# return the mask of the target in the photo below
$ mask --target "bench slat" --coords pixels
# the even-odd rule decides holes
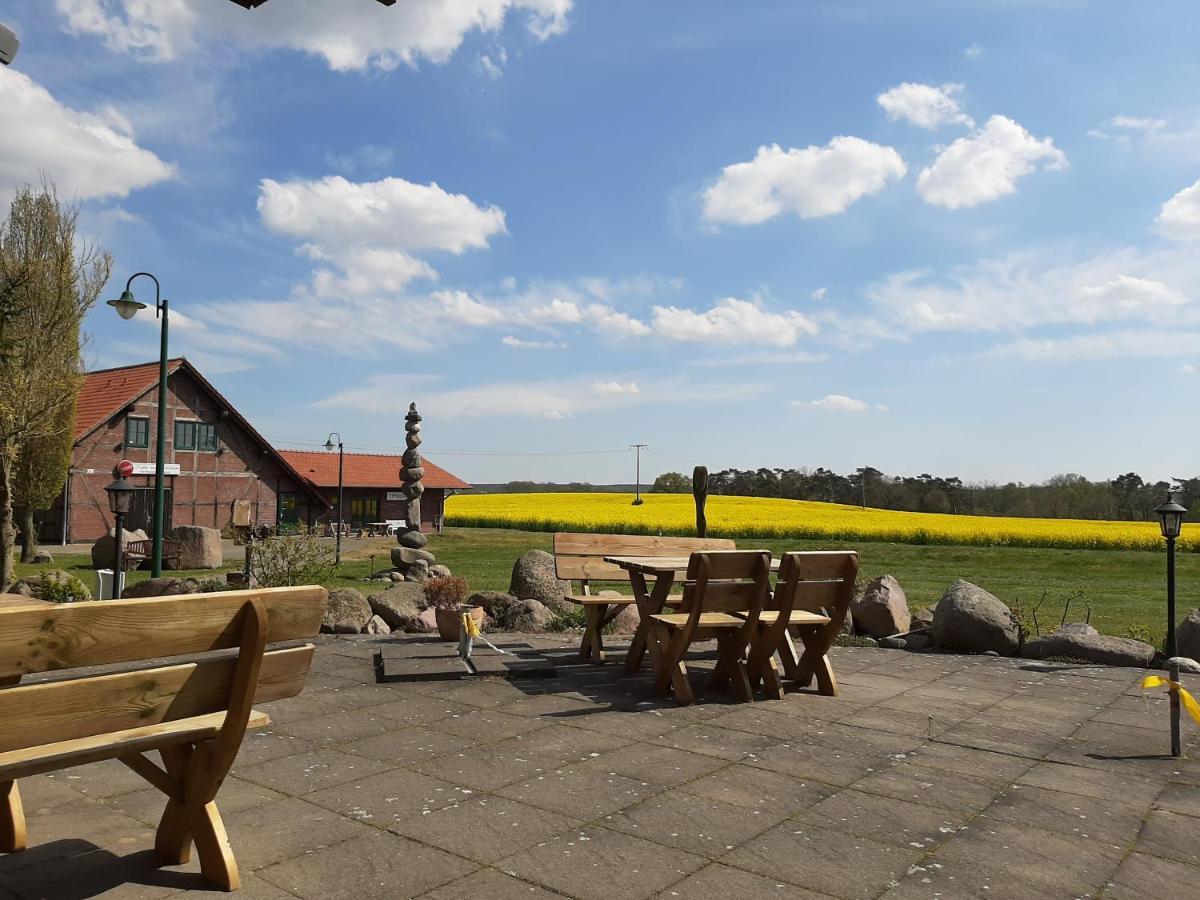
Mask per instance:
[[[0,753],[0,781],[12,780],[131,753],[159,749],[163,747],[209,739],[216,736],[225,720],[225,711],[170,722],[133,728],[117,732],[62,741],[31,748]],[[265,727],[271,723],[267,714],[256,710],[251,714],[247,727],[248,731]]]
[[[629,581],[629,573],[618,566],[604,562],[603,556],[686,556],[696,550],[735,550],[735,542],[727,539],[692,538],[669,536],[602,534],[590,533],[555,533],[553,543],[557,575],[560,579],[573,581],[592,580]]]
[[[310,638],[317,635],[328,595],[323,587],[309,586],[91,602],[0,609],[0,677],[197,653],[240,646],[241,635],[239,611],[249,598],[261,598],[268,617],[267,643]]]
[[[192,718],[227,709],[238,657],[229,656],[182,664],[11,687],[0,691],[0,752],[98,736],[130,729]],[[311,644],[265,652],[254,701],[260,703],[299,695],[303,687],[315,648]]]

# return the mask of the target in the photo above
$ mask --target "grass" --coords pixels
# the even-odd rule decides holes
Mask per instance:
[[[1082,621],[1090,602],[1092,624],[1103,633],[1123,636],[1134,633],[1159,645],[1165,636],[1165,555],[1161,552],[1126,550],[1085,550],[925,545],[819,540],[739,540],[739,546],[771,549],[776,554],[789,550],[854,548],[860,553],[864,580],[889,572],[900,580],[913,610],[936,603],[949,583],[960,577],[984,587],[1031,621],[1031,609],[1046,595],[1037,615],[1044,633],[1055,628],[1069,599],[1069,621]],[[550,533],[486,528],[447,528],[444,534],[431,536],[429,549],[457,575],[467,578],[472,590],[507,590],[513,561],[524,551],[536,548],[551,550]],[[371,570],[370,554],[375,553],[374,568],[386,568],[392,541],[383,538],[346,552],[340,572],[326,587],[367,587],[363,580]],[[1197,605],[1200,594],[1200,554],[1184,553],[1177,558],[1178,597],[1181,617]],[[58,568],[73,572],[92,588],[95,584],[89,556],[57,556],[54,563],[36,566],[17,564],[18,576]],[[202,571],[167,574],[205,578],[222,573]],[[150,577],[146,571],[129,573],[130,584]]]

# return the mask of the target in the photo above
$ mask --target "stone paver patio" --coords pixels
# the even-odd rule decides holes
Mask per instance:
[[[619,661],[606,667],[563,665],[555,679],[375,684],[369,640],[325,639],[303,696],[267,707],[275,724],[249,737],[218,799],[243,876],[242,897],[610,898],[673,897],[1019,898],[1195,896],[1200,884],[1200,763],[1161,756],[1167,745],[1165,698],[1138,690],[1139,671],[849,648],[832,652],[843,690],[837,699],[795,692],[782,701],[739,705],[700,690],[696,706],[680,708],[652,696],[648,676],[622,677]],[[31,849],[0,858],[0,898],[157,897],[205,889],[195,866],[156,870],[149,854],[163,797],[115,761],[22,781]],[[530,641],[571,661],[568,637]],[[1185,720],[1185,737],[1194,748],[1197,729]]]

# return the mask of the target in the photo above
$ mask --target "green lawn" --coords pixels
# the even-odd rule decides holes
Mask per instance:
[[[1165,635],[1164,554],[1144,551],[1109,551],[915,545],[861,542],[854,547],[860,554],[865,579],[889,572],[899,579],[914,609],[935,603],[949,583],[960,577],[981,585],[1031,619],[1032,608],[1046,595],[1037,616],[1044,632],[1058,624],[1065,604],[1071,598],[1070,620],[1082,621],[1088,602],[1092,606],[1091,623],[1104,633],[1142,636],[1159,645]],[[448,528],[442,536],[431,536],[429,547],[455,574],[467,578],[473,590],[506,590],[513,561],[528,548],[551,549],[551,534],[500,529]],[[346,553],[340,575],[327,586],[364,586],[362,580],[371,569],[370,553],[374,552],[376,569],[388,565],[389,539]],[[1180,616],[1200,604],[1200,554],[1186,553],[1178,556],[1178,591]],[[91,587],[95,582],[87,556],[58,556],[52,565],[17,567],[19,576],[45,568],[64,568],[75,573]],[[740,547],[761,546],[778,553],[788,550],[841,548],[841,544],[819,541],[741,541]],[[130,572],[130,583],[149,577],[147,572]],[[171,573],[211,578],[213,572]]]

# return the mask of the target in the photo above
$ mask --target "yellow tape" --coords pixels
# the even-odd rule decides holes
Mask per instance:
[[[1200,703],[1180,683],[1163,676],[1155,675],[1148,675],[1143,678],[1140,685],[1144,690],[1160,686],[1167,686],[1170,692],[1177,692],[1182,705],[1196,722],[1200,725]]]
[[[462,624],[466,634],[472,638],[480,636],[481,632],[478,624],[474,617],[465,611],[462,615]]]

